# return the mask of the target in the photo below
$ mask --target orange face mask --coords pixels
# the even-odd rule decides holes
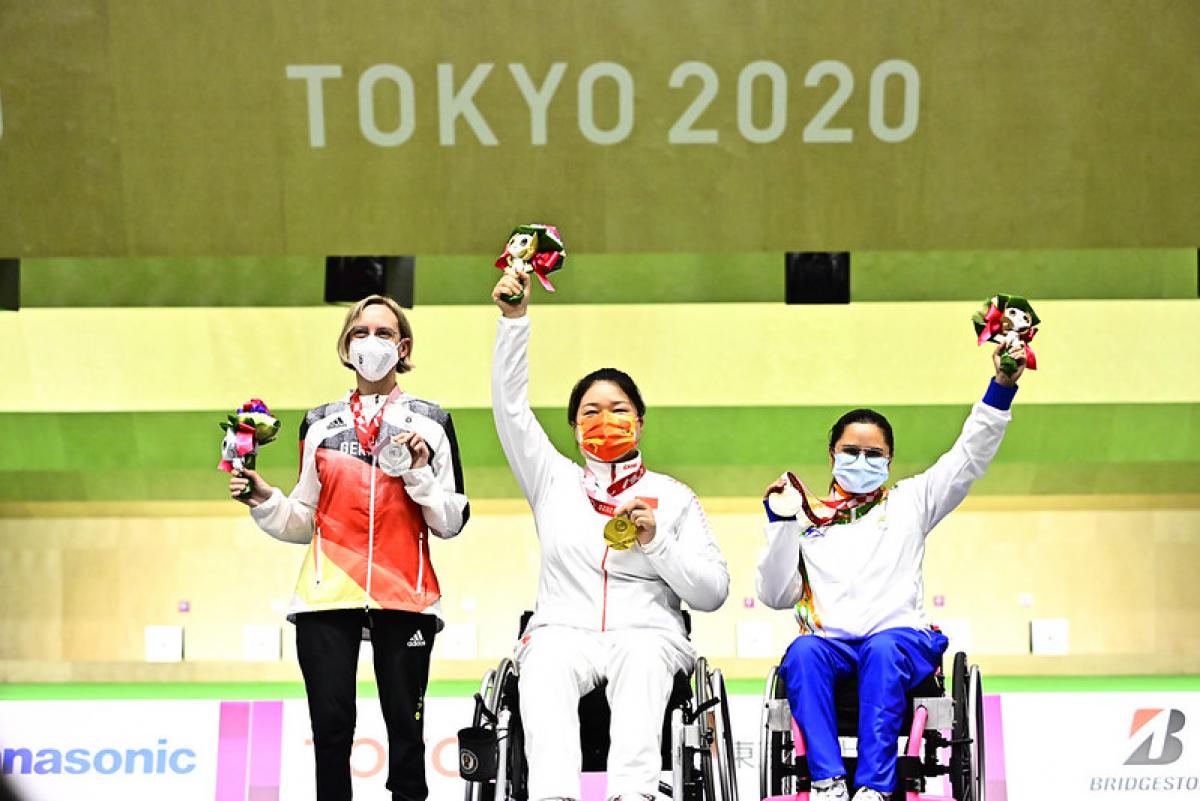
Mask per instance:
[[[637,417],[627,414],[616,414],[603,409],[597,414],[584,420],[578,427],[581,447],[584,452],[601,461],[612,462],[627,454],[638,446],[639,430]]]

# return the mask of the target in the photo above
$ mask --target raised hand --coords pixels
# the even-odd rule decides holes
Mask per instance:
[[[403,432],[391,438],[391,442],[398,445],[406,444],[412,457],[411,468],[416,470],[429,464],[430,452],[428,445],[419,434],[412,432]]]
[[[505,270],[503,275],[493,289],[492,298],[505,317],[514,319],[525,316],[531,295],[530,290],[530,274],[517,272],[510,268]],[[520,298],[514,302],[509,302],[503,298],[521,294]]]
[[[1017,370],[1010,376],[1001,369],[1001,360],[1008,348],[1002,344],[997,346],[993,354],[993,360],[996,372],[995,379],[998,385],[1009,387],[1014,386],[1025,370],[1027,359],[1024,344],[1020,344],[1008,351],[1008,355],[1017,363]]]

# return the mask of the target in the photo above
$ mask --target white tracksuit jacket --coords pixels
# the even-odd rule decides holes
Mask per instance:
[[[541,564],[536,609],[528,631],[552,624],[594,631],[652,628],[683,634],[680,601],[697,610],[712,611],[720,607],[728,595],[729,573],[697,498],[687,486],[667,476],[650,471],[616,499],[620,504],[637,497],[657,499],[656,536],[647,546],[636,545],[625,552],[609,550],[601,533],[608,518],[594,509],[582,486],[583,468],[556,450],[529,408],[527,350],[531,327],[528,316],[516,319],[499,318],[493,366],[493,411],[498,435],[512,469],[532,509],[541,548]],[[611,482],[610,465],[587,460],[603,488]]]
[[[924,629],[930,626],[923,608],[924,596],[922,567],[926,535],[965,498],[973,482],[982,476],[996,454],[1012,414],[982,402],[975,404],[954,446],[925,472],[897,483],[882,502],[854,521],[817,529],[800,515],[793,519],[770,522],[765,527],[767,543],[758,564],[757,595],[764,604],[775,609],[793,608],[801,601],[802,590],[798,564],[802,553],[813,595],[815,619],[819,622],[812,634],[839,639],[860,639],[886,629],[901,627]]]
[[[595,510],[583,487],[584,469],[556,450],[529,408],[527,351],[531,325],[527,317],[499,320],[493,366],[493,409],[497,432],[510,465],[532,509],[540,543],[541,563],[535,614],[517,650],[530,799],[581,798],[578,699],[603,681],[612,714],[607,796],[656,794],[661,767],[659,750],[662,722],[675,671],[691,667],[695,653],[685,638],[680,603],[709,612],[721,606],[728,594],[729,574],[698,500],[689,488],[667,476],[649,471],[614,499],[617,505],[638,497],[656,501],[656,537],[649,543],[618,552],[607,547],[601,531],[609,518]],[[604,489],[636,467],[637,461],[613,465],[587,460],[587,467]]]

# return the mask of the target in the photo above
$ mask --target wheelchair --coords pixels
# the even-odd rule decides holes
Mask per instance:
[[[671,772],[671,784],[660,781],[659,792],[675,801],[737,801],[734,749],[728,701],[723,674],[698,657],[691,674],[677,672],[662,729],[662,770]],[[518,665],[507,657],[482,678],[471,727],[459,731],[459,774],[466,782],[464,801],[528,801],[527,768],[523,745],[523,730],[519,714]],[[579,705],[582,772],[606,772],[610,737],[610,713],[603,683],[581,698]],[[517,638],[523,635],[532,613],[527,610],[522,617]],[[690,637],[690,616],[684,611],[685,628]]]
[[[981,674],[977,665],[968,665],[966,653],[958,652],[953,659],[952,696],[946,698],[944,674],[940,666],[908,695],[909,707],[901,730],[909,733],[899,741],[904,747],[897,763],[897,785],[891,797],[897,801],[951,801],[940,795],[926,795],[926,779],[949,775],[953,801],[985,801],[984,730]],[[793,718],[777,665],[769,673],[765,684],[760,729],[760,798],[775,801],[808,801],[811,785],[804,740]],[[852,785],[856,761],[848,747],[856,747],[858,704],[856,683],[849,679],[835,685],[835,703],[839,738],[846,767],[848,785]],[[941,760],[947,747],[950,753],[946,764]]]

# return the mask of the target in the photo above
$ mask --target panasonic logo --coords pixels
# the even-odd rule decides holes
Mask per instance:
[[[62,750],[51,748],[34,749],[21,747],[4,748],[0,758],[0,772],[6,775],[25,774],[147,774],[187,774],[196,769],[196,752],[189,748],[171,748],[165,739],[158,739],[156,748],[126,749],[105,748],[93,751],[85,748]]]

